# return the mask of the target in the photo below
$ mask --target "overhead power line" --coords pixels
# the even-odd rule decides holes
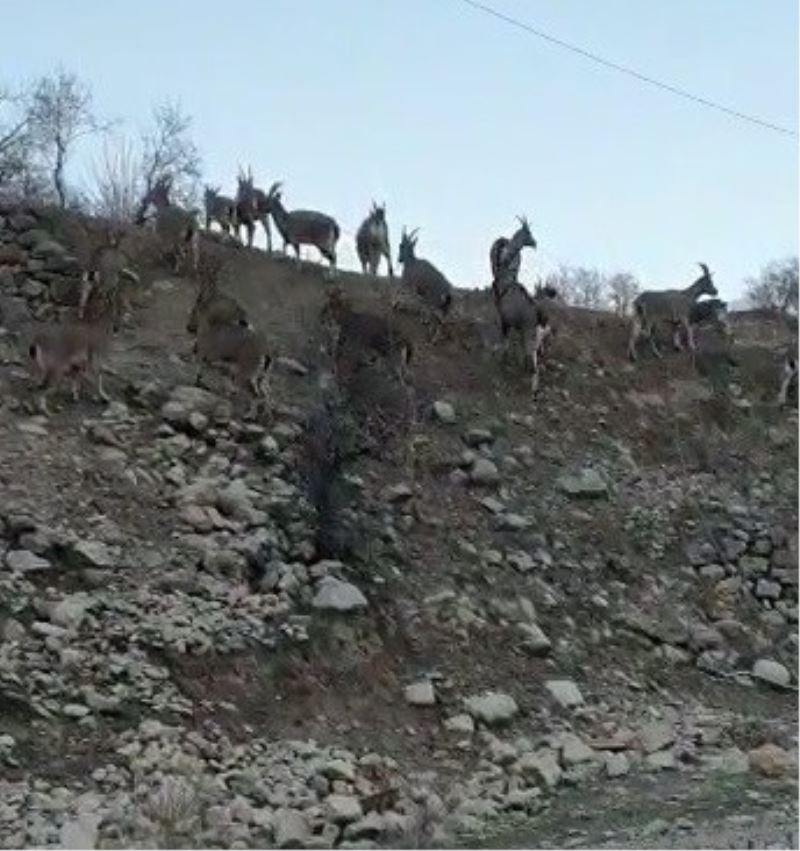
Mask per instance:
[[[460,0],[465,4],[492,16],[529,34],[572,52],[603,66],[632,77],[640,81],[730,116],[791,137],[798,138],[798,132],[791,128],[773,123],[728,107],[654,78],[605,58],[597,54],[558,38],[476,0]]]

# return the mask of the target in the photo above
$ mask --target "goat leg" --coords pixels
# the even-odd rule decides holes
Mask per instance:
[[[635,362],[637,358],[636,353],[636,345],[642,333],[642,329],[641,324],[638,318],[634,318],[631,323],[631,331],[628,346],[628,357],[631,362]]]
[[[694,338],[694,333],[693,328],[691,324],[688,319],[683,319],[683,325],[686,331],[687,340],[687,344],[690,350],[693,352],[696,350],[696,346]]]
[[[98,367],[97,372],[97,388],[98,396],[100,400],[106,403],[110,402],[111,398],[105,390],[103,386],[103,374],[102,367]]]

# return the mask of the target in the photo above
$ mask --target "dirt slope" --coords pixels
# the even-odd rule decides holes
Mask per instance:
[[[142,267],[146,293],[110,352],[112,405],[63,398],[48,421],[34,414],[23,344],[34,320],[8,326],[0,432],[0,719],[10,804],[0,820],[2,844],[55,844],[69,825],[93,823],[88,839],[106,846],[133,842],[279,844],[428,843],[441,827],[492,844],[581,844],[650,842],[666,847],[675,818],[704,819],[684,798],[665,809],[663,832],[632,817],[586,827],[574,808],[601,806],[605,786],[627,796],[631,812],[682,782],[701,784],[714,801],[714,825],[697,841],[724,839],[741,800],[727,783],[738,776],[754,794],[789,801],[796,785],[797,463],[796,415],[776,408],[778,349],[787,337],[770,333],[768,346],[750,331],[732,351],[708,333],[694,362],[686,354],[626,363],[624,325],[611,315],[563,310],[535,402],[519,366],[504,359],[489,293],[460,291],[442,339],[432,344],[423,312],[407,297],[394,317],[414,345],[410,397],[379,363],[356,371],[340,391],[353,422],[333,424],[358,446],[331,469],[344,488],[334,523],[350,531],[341,564],[318,558],[315,514],[302,477],[309,417],[323,409],[331,361],[319,317],[327,286],[320,267],[226,246],[223,288],[238,298],[285,362],[276,369],[273,405],[253,422],[217,376],[210,387],[222,397],[176,395],[196,374],[185,326],[195,286],[155,265]],[[358,308],[388,316],[397,282],[342,273],[337,281]],[[326,573],[359,588],[367,602],[353,614],[338,614],[318,605]],[[468,707],[464,722],[465,700],[488,691],[513,697],[514,712],[504,725]],[[193,788],[184,825],[163,802],[165,783],[207,778],[210,786]],[[19,304],[33,271],[24,257],[3,280],[3,294]],[[434,705],[411,706],[403,689],[422,680],[433,683]],[[751,676],[758,659],[790,672],[787,687]],[[381,789],[393,792],[379,826],[359,820]],[[772,770],[746,754],[767,742],[782,749]],[[302,776],[299,766],[334,759],[349,765]],[[580,701],[559,699],[554,680],[575,683]],[[333,813],[337,794],[357,801],[358,814]],[[266,793],[244,783],[244,774],[270,778]],[[436,401],[452,405],[452,423],[433,413]],[[787,803],[776,817],[791,826],[794,808]],[[37,290],[27,306],[46,313]]]

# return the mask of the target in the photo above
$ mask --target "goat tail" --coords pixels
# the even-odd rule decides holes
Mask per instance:
[[[337,242],[339,240],[341,232],[340,227],[336,221],[334,221],[332,227],[332,233],[334,242]]]

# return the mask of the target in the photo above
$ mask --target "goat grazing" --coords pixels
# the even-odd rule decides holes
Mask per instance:
[[[685,329],[689,350],[694,351],[696,347],[690,317],[692,306],[703,295],[717,296],[717,290],[712,280],[712,276],[706,264],[700,263],[702,275],[687,288],[680,290],[648,291],[640,294],[634,301],[634,310],[628,347],[628,355],[631,361],[636,361],[636,345],[640,337],[646,333],[649,338],[653,352],[658,358],[662,356],[655,339],[655,327],[658,322],[673,325],[673,344],[678,351],[683,349],[680,337],[681,328]]]
[[[91,371],[96,374],[97,392],[101,401],[110,401],[103,387],[101,361],[108,347],[110,338],[118,329],[120,296],[118,290],[111,288],[92,287],[84,301],[84,314],[82,320],[43,330],[34,337],[29,347],[29,354],[40,376],[40,388],[39,407],[43,414],[49,415],[47,397],[64,378],[71,378],[73,400],[78,400],[80,383]]]
[[[547,311],[540,299],[536,299],[519,283],[515,281],[507,283],[501,288],[495,290],[495,301],[499,316],[503,338],[508,342],[510,331],[516,331],[520,336],[526,364],[531,372],[531,392],[535,394],[539,386],[539,363],[543,350],[545,341],[554,331]]]
[[[521,261],[521,252],[525,246],[537,249],[537,243],[530,230],[529,224],[526,218],[523,216],[518,218],[520,226],[510,239],[501,236],[495,240],[490,249],[490,262],[493,284],[500,279],[517,282]]]
[[[240,224],[244,225],[247,232],[247,247],[252,247],[255,231],[256,222],[260,222],[265,232],[267,244],[267,252],[272,254],[272,236],[269,222],[270,208],[270,201],[267,194],[262,190],[254,186],[254,180],[250,168],[247,175],[240,169],[238,177],[238,189],[235,203],[236,215],[235,229],[238,236]]]
[[[108,234],[107,243],[95,248],[83,273],[78,308],[78,319],[83,321],[89,297],[94,290],[100,290],[112,293],[114,297],[119,299],[121,313],[130,311],[130,301],[126,293],[125,280],[134,286],[139,286],[140,280],[139,275],[128,266],[129,259],[121,248],[122,234],[113,228]]]
[[[202,323],[205,327],[234,326],[249,327],[249,320],[245,310],[236,299],[220,292],[218,288],[219,264],[210,257],[204,260],[201,270],[198,292],[187,322],[186,331],[191,334],[197,334],[198,328]]]
[[[201,385],[204,370],[207,365],[216,364],[231,367],[239,387],[249,389],[255,397],[267,397],[269,392],[268,382],[272,359],[268,353],[265,337],[251,327],[240,324],[210,324],[206,315],[198,324],[196,351],[199,360],[196,384]]]
[[[398,261],[403,267],[401,278],[403,285],[413,290],[424,303],[438,314],[439,327],[433,337],[437,337],[445,318],[451,308],[453,296],[452,286],[445,276],[429,261],[416,257],[415,252],[418,228],[407,234],[404,228],[402,234],[398,254]]]
[[[333,335],[334,341],[332,348],[334,355],[334,360],[337,365],[348,355],[359,357],[365,352],[369,352],[382,358],[396,368],[399,381],[405,385],[406,371],[412,356],[412,345],[403,333],[389,320],[382,316],[353,309],[341,289],[335,288],[329,292],[321,314],[322,324],[335,326]]]
[[[389,276],[393,278],[393,272],[387,222],[385,212],[385,204],[380,206],[373,202],[370,213],[360,226],[356,234],[356,244],[357,252],[364,275],[368,270],[371,275],[376,275],[381,257],[385,257],[387,261]]]
[[[172,184],[171,176],[165,175],[156,180],[146,193],[140,204],[137,219],[138,224],[145,223],[147,208],[151,205],[156,209],[155,225],[157,234],[166,244],[174,256],[175,272],[179,271],[181,261],[188,249],[191,256],[191,267],[196,270],[199,257],[199,232],[195,212],[187,210],[171,203],[169,196]]]
[[[270,212],[281,235],[284,243],[284,252],[288,244],[294,248],[298,265],[300,265],[300,245],[314,245],[330,263],[330,273],[335,275],[336,263],[336,247],[340,234],[340,227],[333,218],[323,213],[309,210],[297,210],[287,211],[282,202],[280,182],[275,182],[267,194]]]
[[[235,200],[220,194],[220,187],[206,186],[204,194],[205,222],[205,230],[210,230],[212,222],[216,221],[220,226],[225,234],[229,235],[238,230],[237,223],[237,205]]]

